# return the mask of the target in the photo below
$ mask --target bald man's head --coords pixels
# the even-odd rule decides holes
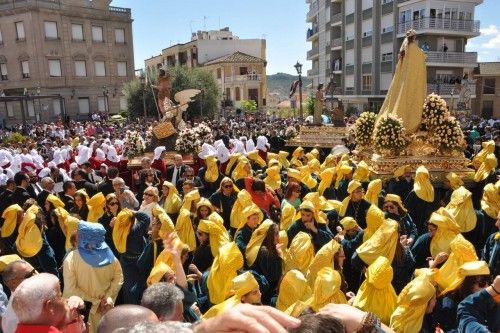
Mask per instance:
[[[144,307],[137,305],[121,305],[115,307],[106,313],[102,318],[99,324],[97,332],[100,333],[111,333],[117,329],[122,328],[131,327],[140,322],[148,321],[151,322],[157,322],[158,319],[154,312]]]

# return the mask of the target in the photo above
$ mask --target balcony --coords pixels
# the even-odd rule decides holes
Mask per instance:
[[[314,47],[310,50],[307,53],[307,60],[311,60],[319,56],[319,47],[317,46],[315,47]]]
[[[319,75],[319,70],[318,68],[314,68],[312,69],[307,71],[307,76],[310,77]]]
[[[460,94],[460,85],[450,84],[427,84],[427,93],[430,94],[434,92],[441,96],[459,96]],[[475,97],[476,93],[476,85],[474,82],[473,84],[469,84],[470,93],[471,97]]]
[[[333,39],[331,46],[332,46],[332,50],[339,49],[342,47],[342,38],[337,38]]]
[[[409,21],[404,23],[400,23],[398,29],[398,37],[403,37],[406,32],[410,29],[416,30],[418,34],[428,33],[426,34],[451,35],[455,35],[480,36],[480,22],[472,20],[464,20],[441,18],[434,18],[426,17],[417,20]]]
[[[342,13],[339,13],[332,16],[331,21],[332,26],[336,25],[340,25],[342,24],[342,20],[343,16]]]
[[[248,74],[244,75],[239,75],[227,76],[226,75],[224,83],[242,82],[246,82],[250,81],[259,82],[261,81],[261,75],[257,74]]]
[[[477,60],[478,56],[476,52],[445,52],[433,51],[429,51],[425,53],[427,57],[426,60],[428,66],[438,66],[461,67],[477,67]]]
[[[311,41],[317,38],[318,37],[317,35],[319,31],[319,30],[318,26],[313,26],[313,27],[307,30],[306,37],[308,41]]]
[[[319,9],[319,6],[318,1],[315,1],[315,2],[311,4],[310,9],[307,14],[307,22],[311,22],[317,14]]]

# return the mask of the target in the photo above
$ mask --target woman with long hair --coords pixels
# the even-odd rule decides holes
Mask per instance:
[[[158,205],[159,197],[159,193],[157,188],[152,186],[149,186],[144,190],[142,203],[139,209],[139,211],[144,212],[150,219],[151,221],[152,217],[152,209]]]
[[[246,265],[252,270],[265,277],[269,285],[268,291],[262,293],[262,303],[267,305],[271,304],[271,299],[277,295],[278,286],[283,272],[283,255],[279,238],[279,226],[270,220],[265,220],[253,233],[246,250]]]
[[[74,196],[75,207],[69,212],[74,216],[82,220],[87,221],[89,210],[87,204],[87,197],[83,192],[77,191]]]

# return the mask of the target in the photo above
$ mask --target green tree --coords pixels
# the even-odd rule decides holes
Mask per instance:
[[[313,93],[311,93],[306,100],[306,108],[309,116],[310,115],[314,115],[315,105],[315,97]]]
[[[257,109],[257,105],[256,101],[252,100],[243,100],[240,105],[243,110],[251,112],[255,111]]]
[[[204,117],[213,118],[219,108],[219,89],[215,80],[212,74],[200,68],[193,69],[183,66],[178,67],[174,67],[167,70],[172,79],[172,99],[176,93],[186,89],[198,89],[202,91],[198,96],[194,98],[192,103],[190,103],[185,115],[189,119],[193,119],[197,117]]]
[[[219,91],[216,81],[210,73],[201,69],[191,69],[183,66],[170,68],[166,71],[171,75],[172,88],[171,97],[173,101],[175,93],[187,89],[201,89],[202,93],[195,97],[185,113],[185,117],[192,119],[201,115],[204,117],[213,117],[218,110],[219,106]],[[140,80],[136,79],[124,84],[123,92],[127,99],[128,113],[131,117],[141,117],[144,115],[143,106],[143,86]],[[157,90],[154,97],[150,84],[157,85],[159,70],[155,68],[149,69],[148,67],[146,74],[148,85],[145,86],[144,93],[146,104],[146,113],[148,117],[158,117],[158,111],[155,99],[155,95],[157,98]]]

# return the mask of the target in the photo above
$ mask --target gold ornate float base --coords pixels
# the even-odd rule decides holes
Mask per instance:
[[[335,127],[331,125],[323,125],[319,126],[301,126],[298,135],[294,138],[287,141],[287,146],[292,146],[329,148],[332,148],[338,145],[342,144],[342,139],[347,137],[347,127]]]
[[[370,168],[373,175],[377,178],[391,178],[395,170],[399,167],[405,165],[409,165],[413,172],[421,165],[423,165],[430,171],[432,180],[442,180],[445,175],[450,172],[453,172],[461,176],[465,179],[472,177],[475,171],[469,168],[470,160],[462,156],[410,156],[384,157],[374,153],[371,158]]]

